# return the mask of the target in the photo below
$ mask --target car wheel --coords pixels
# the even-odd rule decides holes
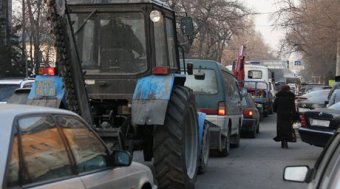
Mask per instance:
[[[238,131],[237,135],[232,136],[233,142],[235,141],[235,143],[230,143],[230,146],[233,148],[238,148],[240,144],[240,140],[241,132],[240,126],[238,127]]]
[[[251,138],[256,138],[256,135],[257,125],[256,125],[251,132],[250,135]]]
[[[229,155],[230,151],[230,134],[231,136],[230,132],[231,133],[230,129],[228,129],[228,136],[226,137],[222,137],[222,141],[224,141],[224,149],[223,147],[222,151],[219,151],[219,155],[223,157],[227,157]]]
[[[174,86],[167,109],[164,125],[156,125],[153,134],[153,145],[154,159],[153,164],[155,168],[155,178],[157,179],[159,188],[173,188],[190,189],[195,187],[196,178],[198,169],[198,122],[197,113],[194,96],[192,90],[183,86]]]
[[[256,133],[259,133],[260,129],[260,123],[258,123],[256,131]]]
[[[205,123],[204,126],[204,132],[202,140],[202,146],[200,160],[200,164],[198,168],[198,174],[202,174],[206,172],[206,170],[208,163],[210,151],[210,129],[209,124]]]

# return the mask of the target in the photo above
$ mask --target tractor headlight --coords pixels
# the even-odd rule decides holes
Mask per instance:
[[[154,10],[152,12],[151,10],[150,16],[149,16],[152,21],[156,23],[160,21],[162,16],[160,11]]]

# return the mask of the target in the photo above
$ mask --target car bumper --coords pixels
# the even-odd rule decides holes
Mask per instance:
[[[256,119],[245,118],[244,117],[242,126],[241,128],[241,132],[255,131],[253,130],[256,129]]]
[[[328,131],[320,131],[302,127],[300,127],[298,131],[302,141],[309,144],[321,147],[324,147],[332,136],[333,136],[334,132]]]

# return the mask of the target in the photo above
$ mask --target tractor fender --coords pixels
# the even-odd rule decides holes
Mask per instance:
[[[43,106],[50,107],[59,108],[61,103],[65,104],[65,91],[63,87],[63,81],[61,77],[57,76],[49,76],[39,75],[37,76],[36,76],[34,85],[32,87],[28,97],[28,102],[26,103],[30,105]]]
[[[172,89],[175,84],[179,84],[183,85],[183,79],[185,82],[185,75],[179,74],[171,74],[167,75],[153,75],[139,79],[136,86],[133,96],[131,110],[132,108],[132,125],[164,125],[165,118],[168,104],[171,95]]]
[[[198,112],[198,117],[199,133],[199,152],[201,152],[202,144],[203,137],[204,133],[204,129],[206,129],[204,127],[206,114],[201,112]]]

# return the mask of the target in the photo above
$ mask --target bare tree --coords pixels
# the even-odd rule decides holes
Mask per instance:
[[[311,75],[332,77],[330,75],[334,75],[336,55],[337,50],[336,45],[337,39],[337,32],[339,32],[339,28],[337,28],[338,14],[340,9],[335,0],[324,0],[320,1],[316,0],[302,0],[298,2],[291,0],[278,0],[277,2],[281,9],[275,13],[275,22],[280,24],[277,26],[286,29],[288,32],[281,44],[281,54],[288,54],[294,52],[300,52],[303,56],[303,61],[307,70]]]

